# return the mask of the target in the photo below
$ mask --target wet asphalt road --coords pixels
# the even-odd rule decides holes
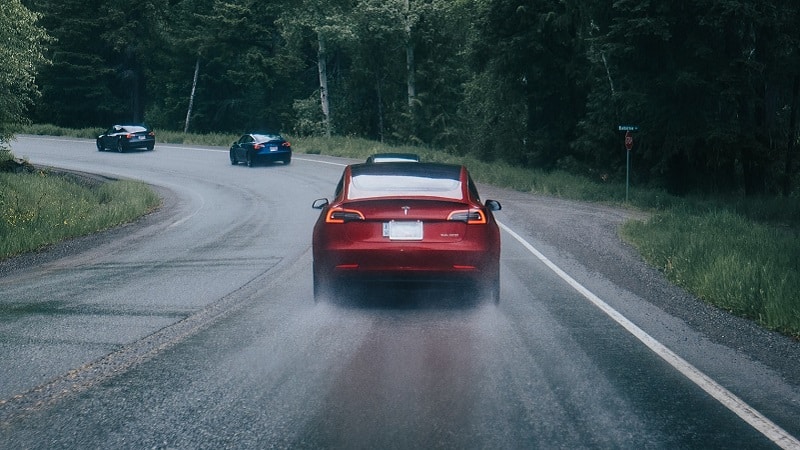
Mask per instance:
[[[0,277],[0,448],[17,448],[771,448],[795,445],[800,429],[800,388],[792,369],[798,343],[769,334],[770,348],[783,349],[788,366],[717,336],[712,325],[702,326],[668,306],[673,293],[616,239],[612,228],[631,212],[556,201],[485,187],[481,195],[504,203],[498,219],[613,308],[774,423],[785,435],[764,434],[678,371],[564,281],[513,236],[503,232],[500,306],[454,296],[425,286],[375,291],[316,305],[312,299],[310,237],[317,211],[309,207],[315,198],[330,196],[346,160],[298,153],[290,166],[231,167],[225,149],[159,145],[153,153],[98,153],[87,140],[22,137],[12,146],[15,154],[42,165],[143,180],[155,186],[165,198],[164,208],[137,223],[2,264]],[[546,215],[553,229],[581,229],[580,233],[547,232],[537,217]]]

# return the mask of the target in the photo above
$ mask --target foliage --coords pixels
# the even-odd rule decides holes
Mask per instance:
[[[781,167],[790,145],[791,126],[786,119],[797,106],[788,81],[800,71],[796,53],[798,8],[779,1],[731,1],[697,0],[690,2],[622,1],[614,4],[615,15],[593,41],[595,54],[604,57],[605,67],[595,79],[590,110],[611,104],[617,123],[635,123],[640,126],[635,155],[639,180],[659,183],[678,195],[697,190],[716,192],[743,191],[750,195],[776,191],[775,182],[785,170],[796,171],[795,167]],[[609,129],[608,116],[593,114],[592,121],[602,120]],[[601,124],[584,123],[596,131]],[[595,151],[590,142],[586,152]]]
[[[165,63],[159,69],[172,69],[174,76],[164,75],[178,84],[172,90],[159,92],[159,100],[153,102],[154,108],[159,108],[164,115],[152,125],[179,130],[175,124],[184,121],[195,63],[199,57],[201,71],[193,119],[194,129],[202,132],[242,130],[277,130],[290,121],[292,104],[295,94],[293,73],[298,70],[292,57],[282,52],[285,46],[276,23],[282,2],[263,2],[255,0],[213,1],[185,0],[177,3],[178,14],[170,14],[175,23],[166,23],[169,28],[175,27],[179,33],[173,36],[173,46],[164,61],[180,61],[177,69]]]
[[[578,37],[580,27],[578,11],[571,2],[508,0],[489,1],[478,25],[472,47],[474,64],[482,76],[474,78],[480,85],[472,91],[475,104],[486,105],[478,110],[478,120],[474,123],[488,139],[494,139],[497,156],[510,162],[547,169],[553,169],[574,137],[575,119],[581,116],[585,101],[583,82],[586,70],[585,58],[574,58],[582,54],[584,43]],[[501,111],[507,109],[516,120],[494,115],[481,123],[482,111],[498,107]],[[516,122],[516,130],[510,134],[493,132],[496,126]],[[505,137],[505,141],[497,141],[497,137]]]
[[[159,129],[181,130],[188,121],[193,131],[235,133],[259,128],[305,135],[357,136],[397,144],[420,144],[452,153],[548,171],[557,170],[619,182],[626,178],[626,153],[619,124],[638,125],[631,161],[631,181],[636,187],[655,186],[680,196],[695,193],[798,196],[799,175],[798,112],[800,101],[800,5],[782,0],[690,0],[678,3],[649,0],[347,0],[145,0],[133,6],[120,0],[23,0],[42,14],[41,24],[58,39],[47,54],[54,63],[37,78],[44,94],[34,107],[33,121],[75,127],[106,127],[110,122],[143,121]],[[199,71],[191,114],[188,106],[196,67]]]
[[[7,143],[13,137],[16,127],[26,121],[25,113],[38,93],[35,77],[37,69],[47,61],[44,55],[45,45],[51,40],[45,30],[36,24],[39,15],[30,11],[18,0],[4,0],[0,5],[0,76],[0,153],[7,151]]]

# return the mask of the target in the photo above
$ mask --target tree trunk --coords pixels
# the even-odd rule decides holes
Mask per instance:
[[[800,75],[795,75],[793,80],[792,95],[790,115],[788,147],[787,150],[784,171],[783,185],[782,187],[783,195],[787,197],[791,194],[793,176],[794,174],[794,162],[798,136],[797,129],[798,97],[800,94]]]
[[[382,100],[382,81],[380,75],[376,73],[376,93],[377,101],[378,123],[380,142],[384,142],[384,116]]]
[[[415,54],[412,39],[410,18],[408,17],[410,10],[409,0],[405,0],[406,20],[406,24],[405,28],[406,34],[406,55],[407,77],[407,97],[410,114],[413,110],[413,106],[416,95],[415,70]]]
[[[195,70],[194,71],[192,87],[190,95],[189,103],[185,120],[185,124],[183,132],[187,134],[189,127],[191,114],[192,114],[193,105],[195,97],[197,81],[198,80],[200,59],[199,56],[196,60]]]
[[[326,50],[324,38],[318,34],[318,69],[320,89],[320,98],[326,137],[331,138],[331,128],[330,110],[328,92]]]
[[[140,69],[137,65],[132,71],[132,81],[131,104],[133,112],[133,123],[143,123],[143,109],[142,94],[143,76],[140,71]]]
[[[409,41],[406,48],[407,64],[407,91],[409,111],[413,109],[414,101],[416,97],[415,75],[414,70],[414,52],[413,45]]]
[[[616,97],[615,87],[613,81],[607,61],[605,54],[601,51],[601,57],[605,70],[608,81],[610,86],[610,90],[612,98]]]
[[[128,68],[128,73],[131,89],[131,106],[133,123],[139,124],[144,121],[144,106],[145,104],[144,97],[146,90],[146,79],[143,66],[138,59],[135,53],[129,48],[126,57],[126,64]]]
[[[744,182],[745,196],[751,197],[761,195],[765,193],[765,181],[766,175],[764,166],[761,160],[760,153],[764,151],[755,141],[746,145],[742,150],[742,166]]]

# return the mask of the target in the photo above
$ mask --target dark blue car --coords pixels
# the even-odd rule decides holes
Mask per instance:
[[[229,152],[231,164],[236,165],[243,161],[250,167],[262,162],[273,162],[280,161],[286,164],[290,164],[292,155],[292,151],[291,144],[278,134],[252,134],[245,134],[237,141],[232,144]]]

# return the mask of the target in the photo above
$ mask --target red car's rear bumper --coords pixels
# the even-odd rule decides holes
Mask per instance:
[[[407,246],[394,246],[384,249],[344,249],[319,251],[315,253],[315,266],[321,274],[335,277],[350,276],[360,276],[372,278],[394,278],[401,277],[482,279],[496,274],[499,262],[499,255],[485,249],[474,250],[470,249],[453,249],[451,244],[445,248],[436,248],[435,246],[417,247]]]

